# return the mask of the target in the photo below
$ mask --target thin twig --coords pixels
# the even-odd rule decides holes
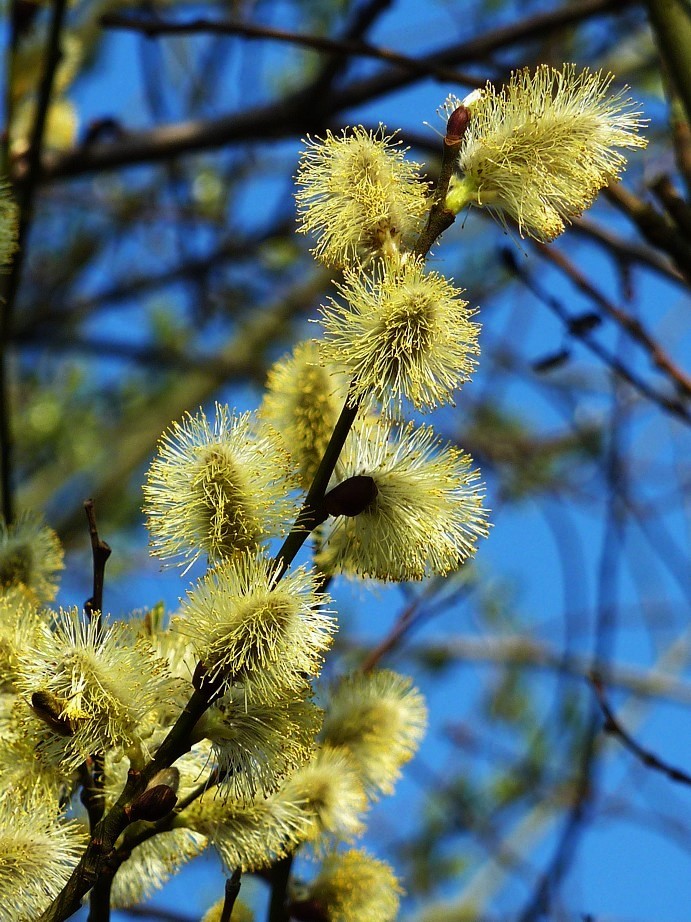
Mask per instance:
[[[543,303],[563,322],[570,335],[577,338],[594,354],[624,380],[642,395],[678,419],[691,425],[691,412],[680,399],[667,396],[649,385],[629,368],[615,355],[609,351],[590,335],[591,329],[589,324],[580,323],[578,318],[571,315],[561,302],[539,284],[514,257],[512,250],[505,250],[503,254],[507,268]]]
[[[230,878],[226,880],[225,887],[225,895],[224,902],[219,922],[231,922],[231,917],[234,906],[241,887],[241,871],[238,867],[233,872]]]
[[[102,626],[101,616],[102,612],[105,566],[111,552],[109,545],[100,539],[97,528],[93,500],[86,500],[84,504],[89,530],[93,561],[93,594],[84,604],[84,609],[89,620],[97,619],[96,627],[100,633]],[[82,785],[81,800],[87,811],[91,833],[94,834],[96,827],[103,817],[105,808],[104,789],[105,782],[104,769],[104,757],[102,752],[94,752],[82,767]],[[107,922],[108,916],[103,913],[103,905],[109,905],[110,891],[110,883],[107,888],[96,886],[92,892],[90,922]]]
[[[105,567],[111,553],[111,547],[99,537],[95,516],[94,503],[93,499],[88,499],[83,503],[89,527],[89,532],[92,550],[93,566],[93,592],[90,598],[85,601],[84,609],[90,620],[96,615],[102,614],[103,608],[103,596]]]
[[[45,158],[43,175],[45,182],[136,163],[161,161],[180,154],[254,140],[265,142],[273,138],[291,136],[322,128],[343,111],[407,86],[420,77],[393,66],[380,75],[355,81],[331,94],[325,106],[320,107],[318,124],[314,123],[313,113],[304,107],[304,89],[267,106],[214,119],[183,122],[125,136],[112,141]],[[596,16],[621,14],[634,6],[633,0],[582,0],[577,4],[568,4],[551,11],[534,15],[504,27],[494,28],[476,38],[467,38],[436,50],[425,58],[431,67],[452,67],[483,59],[491,52],[550,34]]]
[[[590,679],[605,720],[603,727],[604,732],[619,739],[623,746],[628,750],[647,767],[659,772],[675,782],[691,786],[691,773],[671,765],[638,743],[617,719],[607,701],[602,680],[598,675],[594,674]]]
[[[107,28],[139,32],[150,38],[167,35],[211,34],[240,36],[246,39],[272,40],[329,54],[351,58],[364,57],[379,60],[403,69],[417,76],[430,77],[441,82],[474,86],[478,82],[486,82],[474,74],[467,74],[454,69],[434,66],[428,58],[417,59],[380,46],[375,46],[362,41],[338,40],[240,22],[202,17],[180,22],[164,20],[155,16],[139,17],[116,13],[109,13],[102,16],[100,22],[103,27]]]
[[[534,246],[542,256],[560,269],[578,289],[586,295],[635,340],[648,354],[653,365],[668,377],[681,397],[691,398],[691,378],[681,369],[674,364],[667,354],[639,320],[614,304],[602,294],[584,273],[580,271],[568,257],[560,250],[535,242]]]
[[[689,284],[664,253],[645,244],[625,238],[599,223],[589,218],[581,217],[574,221],[570,229],[570,234],[578,234],[601,245],[611,254],[618,264],[624,267],[634,264],[639,264],[662,276],[666,280],[688,289]]]

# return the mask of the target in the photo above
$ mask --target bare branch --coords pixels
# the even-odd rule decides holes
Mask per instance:
[[[617,719],[607,701],[602,680],[598,675],[592,675],[592,684],[605,720],[603,728],[605,732],[618,738],[622,744],[626,748],[647,767],[663,774],[671,780],[691,787],[691,774],[684,770],[673,766],[661,759],[651,751],[641,746],[628,732]]]

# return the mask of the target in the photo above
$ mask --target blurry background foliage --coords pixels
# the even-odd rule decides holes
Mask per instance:
[[[571,62],[612,71],[650,118],[648,151],[632,155],[624,178],[549,248],[506,234],[477,210],[458,220],[435,249],[432,262],[465,289],[483,325],[480,367],[454,407],[435,414],[437,428],[472,454],[483,470],[494,527],[473,564],[452,578],[365,595],[335,582],[342,630],[328,668],[342,670],[381,644],[381,663],[412,674],[428,696],[432,727],[395,798],[376,807],[367,838],[378,855],[393,862],[407,890],[406,913],[419,920],[582,918],[683,922],[691,902],[691,793],[687,781],[676,784],[603,730],[603,713],[588,677],[594,668],[602,675],[605,700],[637,743],[666,763],[691,772],[691,692],[688,627],[691,394],[689,287],[691,276],[691,15],[687,0],[432,0],[149,2],[5,0],[4,162],[25,219],[22,257],[4,278],[2,394],[4,432],[11,432],[12,507],[41,509],[66,545],[69,565],[60,600],[74,604],[89,593],[90,567],[82,499],[94,496],[101,533],[114,548],[106,582],[106,607],[118,616],[164,599],[173,608],[187,584],[148,559],[140,509],[142,475],[161,431],[184,412],[221,398],[242,409],[258,405],[267,368],[295,342],[314,333],[307,320],[334,289],[295,231],[292,181],[302,137],[358,123],[395,129],[434,178],[444,124],[434,114],[450,91],[462,96],[488,79],[500,82],[516,67]],[[163,25],[201,19],[234,26],[168,35]],[[178,899],[178,910],[151,918],[195,918],[195,906]],[[39,152],[30,145],[38,114],[46,114]],[[51,33],[62,56],[49,82]],[[332,40],[314,50],[299,38],[305,36]]]

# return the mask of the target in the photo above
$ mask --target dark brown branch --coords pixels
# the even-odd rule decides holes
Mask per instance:
[[[309,96],[309,86],[279,101],[247,112],[235,113],[215,119],[189,121],[128,135],[116,140],[44,158],[43,180],[50,181],[136,163],[152,163],[190,152],[250,141],[270,141],[274,139],[322,129],[344,110],[406,86],[419,78],[418,74],[404,73],[396,66],[374,77],[352,82],[349,86],[332,94],[324,111],[320,110],[316,121],[312,111],[304,106],[305,93]],[[528,17],[517,23],[441,48],[418,62],[422,65],[426,61],[430,67],[452,67],[478,60],[499,49],[547,35],[599,15],[618,15],[635,6],[628,0],[583,0],[578,4],[569,4],[549,12]]]
[[[296,521],[277,554],[275,559],[278,572],[283,575],[313,530],[324,521],[327,515],[323,507],[323,500],[330,480],[342,449],[359,410],[359,403],[350,403],[346,400],[331,437]]]
[[[485,82],[475,74],[462,73],[455,69],[436,67],[428,58],[417,59],[380,46],[376,46],[360,41],[339,40],[309,35],[245,23],[225,20],[214,20],[202,17],[183,22],[167,21],[157,17],[140,18],[125,14],[111,13],[103,16],[100,20],[102,27],[139,32],[150,38],[166,35],[212,34],[240,36],[250,40],[255,39],[270,40],[289,44],[328,54],[351,58],[364,57],[382,61],[400,68],[416,76],[430,77],[441,82],[474,86],[478,82]]]
[[[468,111],[464,106],[460,106],[450,117],[447,124],[447,130],[443,142],[441,167],[435,190],[427,224],[416,243],[413,253],[418,257],[426,256],[434,243],[442,233],[455,222],[455,214],[444,206],[452,176],[456,167],[457,156],[468,122]],[[460,112],[463,116],[462,125],[458,130],[448,127],[455,124],[454,120]]]
[[[12,429],[10,415],[8,352],[14,320],[13,314],[24,262],[25,248],[32,219],[35,195],[41,178],[43,138],[56,70],[61,57],[60,42],[67,0],[54,0],[44,62],[44,69],[38,91],[35,116],[30,137],[30,146],[25,159],[24,180],[20,188],[15,190],[18,209],[18,224],[17,247],[8,275],[0,278],[0,488],[2,495],[2,514],[8,524],[14,520],[14,508],[12,474]]]
[[[680,368],[675,365],[667,354],[639,320],[614,304],[600,292],[586,276],[558,249],[536,242],[534,245],[543,258],[548,260],[567,276],[572,284],[599,306],[605,314],[613,320],[623,329],[647,352],[653,365],[669,379],[680,396],[684,398],[691,398],[691,378]]]
[[[110,910],[112,885],[116,869],[112,869],[109,865],[100,875],[91,892],[90,899],[90,909],[87,922],[110,922],[111,914]]]
[[[289,922],[290,918],[287,899],[288,886],[293,859],[291,854],[273,864],[270,870],[271,892],[268,918],[268,922]]]
[[[93,561],[93,594],[84,604],[85,611],[90,619],[97,613],[101,614],[103,610],[103,595],[105,567],[111,553],[111,547],[99,537],[95,517],[94,502],[91,498],[83,503],[88,522]]]
[[[241,887],[241,873],[240,869],[235,869],[230,878],[226,880],[225,887],[225,894],[224,903],[221,914],[220,922],[231,922],[232,911]]]
[[[664,67],[684,106],[687,121],[691,121],[691,17],[686,0],[646,0],[646,6]]]
[[[602,681],[598,675],[592,675],[592,684],[605,720],[603,727],[604,732],[619,739],[623,746],[628,750],[647,767],[663,774],[671,780],[691,787],[691,774],[686,771],[673,766],[659,758],[657,755],[641,746],[625,728],[621,725],[607,701]]]
[[[683,113],[682,106],[677,100],[672,99],[671,126],[677,166],[686,186],[687,198],[691,199],[691,128]]]
[[[668,214],[672,218],[680,232],[691,241],[691,208],[678,193],[668,175],[661,175],[651,186],[651,190]]]

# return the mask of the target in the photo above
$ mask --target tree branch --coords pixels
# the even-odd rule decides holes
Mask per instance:
[[[0,279],[0,490],[2,494],[2,512],[6,522],[11,523],[14,518],[14,505],[12,477],[12,435],[9,387],[8,351],[12,334],[14,307],[22,273],[26,242],[33,214],[34,200],[42,172],[42,146],[48,110],[52,93],[55,73],[61,57],[60,42],[67,0],[54,0],[44,61],[44,69],[37,96],[35,117],[30,138],[30,146],[24,162],[24,178],[20,188],[15,188],[18,211],[17,248],[8,274]]]
[[[592,677],[592,684],[605,720],[603,727],[604,732],[619,739],[623,746],[628,750],[647,767],[663,774],[672,781],[686,785],[691,787],[691,774],[686,771],[673,766],[659,758],[657,755],[641,746],[618,721],[606,699],[602,679],[595,673]]]
[[[409,85],[420,76],[397,68],[388,69],[372,78],[358,80],[330,95],[326,105],[316,114],[304,105],[305,94],[309,95],[310,86],[276,102],[245,112],[234,113],[215,119],[188,121],[131,134],[107,143],[103,143],[44,158],[43,180],[48,182],[137,163],[153,163],[186,153],[249,141],[268,141],[328,127],[329,121],[345,110]],[[596,16],[621,14],[637,5],[631,0],[582,0],[577,4],[569,4],[552,11],[531,16],[511,25],[493,29],[483,35],[440,48],[417,62],[432,68],[452,67],[478,60],[497,50],[559,31]],[[477,86],[477,79],[473,79],[471,86]]]
[[[480,78],[475,74],[465,74],[455,69],[436,67],[428,58],[417,59],[380,46],[375,46],[365,42],[333,39],[227,20],[217,20],[201,17],[181,22],[167,21],[155,16],[137,17],[128,14],[110,13],[101,17],[100,23],[105,28],[138,32],[150,38],[169,35],[208,34],[238,36],[251,40],[255,39],[270,40],[306,48],[323,53],[351,58],[362,57],[378,60],[393,65],[419,77],[430,77],[440,82],[460,83],[474,86]]]
[[[536,242],[534,246],[542,257],[560,269],[576,287],[596,304],[647,352],[651,362],[661,373],[667,377],[682,398],[691,398],[691,378],[669,358],[667,354],[638,319],[630,315],[607,299],[577,267],[558,249]]]

